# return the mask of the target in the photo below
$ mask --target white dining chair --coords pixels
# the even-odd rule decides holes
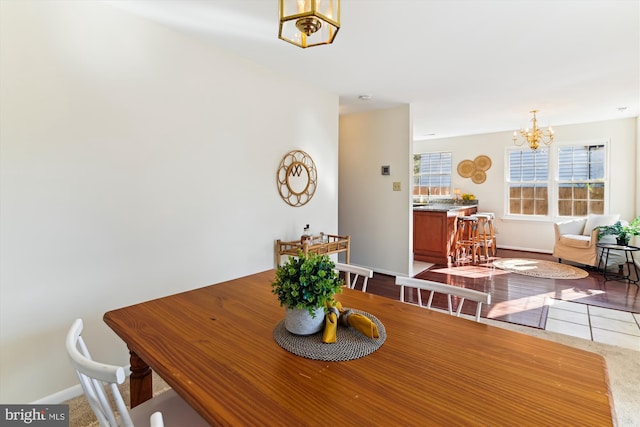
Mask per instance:
[[[159,412],[163,413],[154,417],[155,426],[163,426],[165,418],[168,426],[210,426],[207,422],[185,401],[172,389],[164,392],[131,409],[127,408],[117,385],[124,383],[129,368],[101,363],[93,361],[82,337],[83,325],[82,319],[76,319],[67,333],[66,342],[66,349],[71,362],[76,371],[86,397],[101,427],[138,427],[151,425],[152,414]]]
[[[359,278],[362,278],[361,283],[361,288],[362,292],[366,292],[367,285],[368,283],[368,279],[373,277],[373,270],[368,269],[363,267],[356,266],[349,264],[339,263],[335,263],[335,271],[341,272],[345,274],[345,284],[351,289],[355,289]],[[353,273],[353,280],[351,280],[351,276]]]
[[[150,420],[150,427],[164,427],[164,422],[163,417],[161,412],[155,412],[151,415]]]
[[[448,313],[453,315],[452,304],[452,296],[459,297],[459,302],[455,315],[459,318],[465,300],[471,300],[477,302],[475,321],[479,323],[482,304],[491,304],[491,294],[470,289],[449,285],[427,280],[398,276],[395,283],[401,287],[400,294],[400,301],[405,302],[405,287],[410,287],[416,289],[418,297],[418,305],[423,306],[421,294],[421,290],[431,291],[426,308],[431,309],[434,294],[439,293],[447,295],[448,309]]]

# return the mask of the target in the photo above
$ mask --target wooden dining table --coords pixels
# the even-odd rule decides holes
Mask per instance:
[[[109,311],[104,316],[104,321],[127,345],[131,353],[131,399],[134,406],[152,397],[151,368],[214,426],[284,425],[289,426],[335,425],[344,426],[379,426],[472,425],[490,426],[561,425],[599,426],[616,425],[616,417],[604,358],[600,355],[546,340],[347,288],[335,297],[343,306],[370,313],[384,325],[387,339],[377,350],[363,357],[348,361],[330,362],[297,356],[282,348],[274,339],[274,329],[284,316],[284,310],[270,290],[276,272],[269,270],[233,280]]]

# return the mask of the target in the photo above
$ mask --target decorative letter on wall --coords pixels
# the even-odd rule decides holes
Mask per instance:
[[[283,200],[288,204],[295,207],[303,206],[312,198],[315,192],[317,184],[317,171],[314,163],[312,159],[306,152],[299,150],[295,150],[286,154],[283,158],[277,172],[277,181],[279,192]]]

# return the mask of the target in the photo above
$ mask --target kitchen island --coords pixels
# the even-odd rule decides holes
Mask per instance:
[[[413,206],[413,244],[414,260],[439,264],[448,264],[452,259],[453,251],[455,247],[456,217],[470,215],[477,212],[477,201],[476,204],[437,203],[417,204]]]

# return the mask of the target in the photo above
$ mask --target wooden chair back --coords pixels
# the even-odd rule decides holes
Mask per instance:
[[[477,257],[479,260],[480,254],[480,246],[478,232],[478,218],[473,216],[462,216],[457,218],[456,222],[455,255],[455,261],[459,262],[464,261],[470,258],[471,262],[475,263]]]
[[[495,257],[497,252],[496,240],[494,228],[494,224],[495,214],[487,212],[485,213],[477,213],[471,216],[478,218],[478,241],[486,261],[491,257]]]

